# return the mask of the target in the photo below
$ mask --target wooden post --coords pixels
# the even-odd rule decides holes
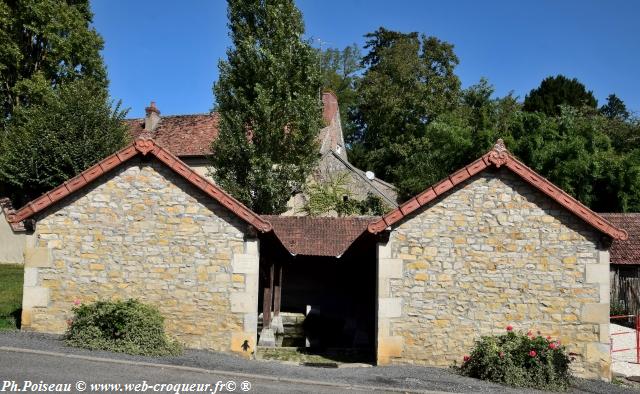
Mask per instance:
[[[274,286],[274,316],[279,316],[281,308],[281,295],[282,285],[283,267],[281,263],[278,263],[276,268],[275,279],[276,282]]]
[[[274,265],[270,261],[266,281],[264,288],[263,311],[263,328],[269,328],[271,324],[271,313],[272,301],[274,282]]]

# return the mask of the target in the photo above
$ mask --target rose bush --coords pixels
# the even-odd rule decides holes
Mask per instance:
[[[504,334],[492,336],[483,336],[477,341],[470,355],[465,355],[461,367],[453,366],[461,373],[467,376],[517,387],[525,387],[549,390],[565,390],[570,386],[571,378],[569,367],[570,361],[565,348],[558,340],[553,340],[550,336],[533,335],[530,331],[526,334],[514,332],[513,327],[508,325]]]

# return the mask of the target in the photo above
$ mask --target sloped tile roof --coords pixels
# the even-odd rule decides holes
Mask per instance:
[[[628,239],[622,240],[617,239],[613,241],[610,250],[610,262],[616,264],[640,264],[640,213],[602,213],[601,216],[620,228],[624,229],[628,234]]]
[[[144,118],[126,120],[129,128],[129,132],[133,139],[142,138],[151,138],[160,145],[167,149],[177,157],[211,155],[211,144],[218,135],[218,127],[219,117],[217,113],[211,114],[178,115],[176,116],[163,116],[157,128],[152,132],[144,130]]]
[[[29,218],[38,212],[42,211],[60,200],[81,189],[108,172],[124,163],[130,159],[139,155],[145,156],[149,154],[153,156],[198,188],[260,231],[267,232],[271,230],[271,225],[255,213],[207,179],[193,170],[168,150],[150,139],[137,139],[126,147],[108,157],[71,179],[27,204],[18,210],[7,215],[7,220],[15,231],[19,231],[22,226],[23,221]]]
[[[407,201],[398,208],[388,213],[378,220],[369,224],[368,231],[375,234],[383,231],[408,215],[464,181],[492,166],[499,167],[504,166],[519,176],[534,187],[601,232],[608,235],[617,240],[625,240],[629,237],[626,231],[617,227],[598,214],[593,211],[518,160],[508,152],[501,138],[491,150],[477,160],[461,169]]]
[[[270,223],[276,236],[287,250],[293,255],[328,256],[336,257],[342,255],[357,238],[365,232],[372,218],[358,217],[337,218],[329,217],[306,217],[262,215],[262,218]]]

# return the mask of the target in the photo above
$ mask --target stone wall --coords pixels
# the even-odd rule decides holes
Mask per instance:
[[[412,364],[448,366],[470,352],[475,340],[481,335],[504,333],[507,324],[522,332],[532,331],[558,338],[575,354],[574,373],[580,376],[610,378],[608,314],[609,310],[609,253],[598,249],[600,234],[566,210],[507,170],[501,169],[474,177],[404,220],[391,231],[389,242],[378,245],[378,360],[380,364]]]
[[[160,308],[168,333],[192,348],[241,351],[242,344],[247,341],[252,351],[256,341],[257,322],[258,268],[259,264],[257,240],[246,223],[159,162],[132,160],[83,190],[56,204],[38,217],[34,237],[34,246],[26,249],[23,309],[23,329],[60,334],[65,331],[74,301],[87,302],[99,300],[137,298]]]
[[[23,264],[24,261],[23,257],[26,243],[26,237],[24,233],[18,232],[14,232],[6,220],[4,211],[0,205],[0,264],[10,263],[11,264]]]

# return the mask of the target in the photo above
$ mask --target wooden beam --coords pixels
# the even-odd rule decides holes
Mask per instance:
[[[266,279],[264,288],[263,311],[263,328],[269,328],[271,324],[271,316],[272,300],[274,284],[274,266],[273,262],[269,262],[268,273]]]
[[[282,285],[283,271],[283,267],[282,263],[278,263],[276,267],[275,279],[274,292],[274,316],[279,316],[281,309],[281,295]]]

